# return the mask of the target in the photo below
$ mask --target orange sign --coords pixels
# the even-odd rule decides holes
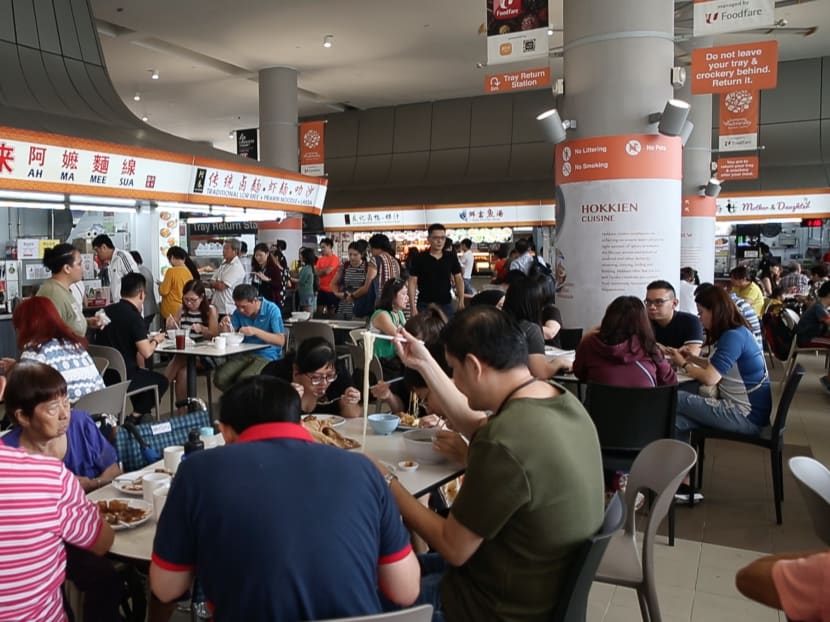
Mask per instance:
[[[681,217],[708,217],[715,218],[717,210],[717,206],[715,197],[711,197],[696,195],[685,195],[682,199],[682,206]]]
[[[758,179],[758,174],[759,158],[756,156],[748,156],[744,157],[734,157],[718,158],[717,178],[722,181],[740,179]]]
[[[720,130],[720,135],[727,135],[757,133],[758,125],[760,92],[746,89],[738,89],[720,94],[720,112],[719,116]]]
[[[747,44],[694,49],[692,53],[691,78],[691,93],[697,95],[702,94],[727,92],[743,88],[751,90],[776,88],[777,80],[778,46],[777,41],[767,41]]]
[[[556,184],[601,180],[626,179],[681,179],[682,168],[681,143],[680,138],[658,135],[642,134],[598,137],[568,141],[556,146]]]
[[[485,93],[498,93],[539,88],[549,86],[551,81],[550,71],[549,67],[543,67],[541,68],[490,75],[485,77]]]
[[[325,153],[324,142],[325,134],[324,130],[325,126],[325,121],[315,121],[300,123],[299,149],[300,147],[300,169],[303,174],[318,176],[322,176],[324,172]]]

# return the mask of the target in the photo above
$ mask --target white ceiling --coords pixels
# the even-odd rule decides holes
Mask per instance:
[[[298,100],[300,117],[330,113],[347,105],[362,109],[480,95],[488,69],[475,66],[485,61],[485,35],[478,33],[485,16],[485,0],[238,0],[229,3],[224,0],[91,0],[109,73],[118,92],[137,117],[147,116],[150,125],[187,139],[209,142],[222,149],[234,151],[231,130],[258,126],[257,72],[266,67],[287,66],[297,69],[300,92]],[[779,1],[775,18],[787,20],[789,28],[818,26],[816,33],[808,37],[790,32],[718,37],[717,44],[778,38],[780,60],[830,56],[830,8],[827,0],[793,3]],[[678,35],[689,31],[688,1],[678,2]],[[550,0],[550,19],[555,28],[562,25],[562,0]],[[554,78],[562,75],[562,60],[552,55],[549,62]],[[561,31],[550,37],[550,48],[555,51],[562,43]],[[321,47],[326,34],[334,35],[332,48]],[[160,80],[151,80],[151,69],[159,70]],[[142,97],[138,103],[132,99],[137,91]]]

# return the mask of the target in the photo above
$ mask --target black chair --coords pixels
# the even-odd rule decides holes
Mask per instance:
[[[585,622],[588,597],[597,570],[612,536],[624,527],[626,516],[626,507],[619,491],[612,498],[606,508],[603,523],[598,532],[581,546],[559,590],[560,597],[555,608],[552,622]]]
[[[799,384],[805,373],[804,367],[797,363],[792,372],[786,379],[777,408],[773,425],[762,430],[760,436],[754,436],[712,428],[697,428],[692,430],[690,443],[698,450],[698,468],[691,471],[690,485],[692,490],[696,490],[696,486],[702,489],[705,440],[709,438],[752,444],[769,450],[774,493],[774,498],[777,524],[782,524],[782,515],[781,504],[783,500],[783,451],[784,434],[789,409]]]
[[[561,350],[575,350],[582,338],[583,332],[583,328],[561,328],[558,334]]]
[[[629,472],[634,461],[642,449],[656,440],[674,437],[678,386],[674,385],[644,388],[612,386],[588,382],[585,400],[585,406],[596,427],[602,453],[604,470],[612,472],[619,471]],[[669,545],[674,546],[675,528],[674,505],[669,509]]]

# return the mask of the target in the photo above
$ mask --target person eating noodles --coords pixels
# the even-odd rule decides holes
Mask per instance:
[[[263,369],[262,374],[274,376],[295,384],[302,388],[301,399],[301,412],[305,414],[312,413],[333,413],[348,418],[359,417],[362,413],[360,406],[361,392],[354,386],[353,381],[344,364],[338,361],[334,346],[322,337],[310,337],[300,343],[295,354],[290,354],[281,359],[271,362]]]

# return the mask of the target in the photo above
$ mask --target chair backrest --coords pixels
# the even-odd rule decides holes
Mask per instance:
[[[800,315],[794,310],[786,307],[782,309],[781,314],[782,321],[785,323],[790,330],[795,331],[798,323],[800,320]]]
[[[603,453],[629,453],[632,459],[644,447],[655,440],[674,437],[675,417],[677,401],[677,385],[642,388],[638,387],[621,387],[588,382],[585,400],[585,407],[595,424]]]
[[[603,524],[597,533],[584,543],[578,552],[565,579],[559,590],[560,597],[557,602],[552,622],[584,622],[586,618],[587,603],[590,589],[600,563],[612,536],[624,526],[626,515],[625,505],[619,491],[613,496],[606,509]]]
[[[356,345],[360,345],[362,341],[363,337],[363,333],[365,332],[366,328],[356,328],[358,329],[353,329],[349,331],[349,335],[351,343]]]
[[[324,620],[319,622],[431,622],[433,610],[433,606],[428,604],[397,611],[372,615]]]
[[[653,548],[658,526],[665,517],[680,483],[696,462],[697,454],[693,448],[686,443],[672,439],[660,439],[649,444],[640,452],[632,465],[625,493],[627,514],[625,528],[627,536],[635,538],[635,509],[637,492],[645,490],[655,493],[656,497],[649,511],[648,521],[644,531],[642,557],[644,576],[653,576]]]
[[[790,459],[788,463],[805,499],[815,532],[826,544],[830,545],[830,471],[820,462],[812,458],[804,456],[799,456]]]
[[[119,374],[119,382],[127,380],[126,364],[122,355],[118,350],[109,346],[90,344],[87,348],[88,353],[93,357],[103,358],[108,361],[108,368]]]
[[[303,341],[311,337],[324,337],[334,348],[335,342],[334,333],[332,327],[326,323],[309,320],[310,321],[297,322],[291,325],[292,340],[294,343],[294,349],[298,348]]]
[[[94,414],[106,413],[117,416],[120,421],[125,399],[130,383],[131,382],[127,380],[87,394],[79,399],[73,406],[73,409],[84,411]]]
[[[561,328],[558,334],[561,349],[566,350],[575,350],[582,338],[583,332],[583,328]]]
[[[775,442],[780,443],[785,428],[789,409],[798,387],[801,380],[806,373],[802,365],[797,363],[787,378],[779,400],[776,412],[775,421],[773,422],[771,439]]]
[[[109,366],[109,361],[103,357],[93,356],[93,361],[99,374],[103,375],[106,370]]]

